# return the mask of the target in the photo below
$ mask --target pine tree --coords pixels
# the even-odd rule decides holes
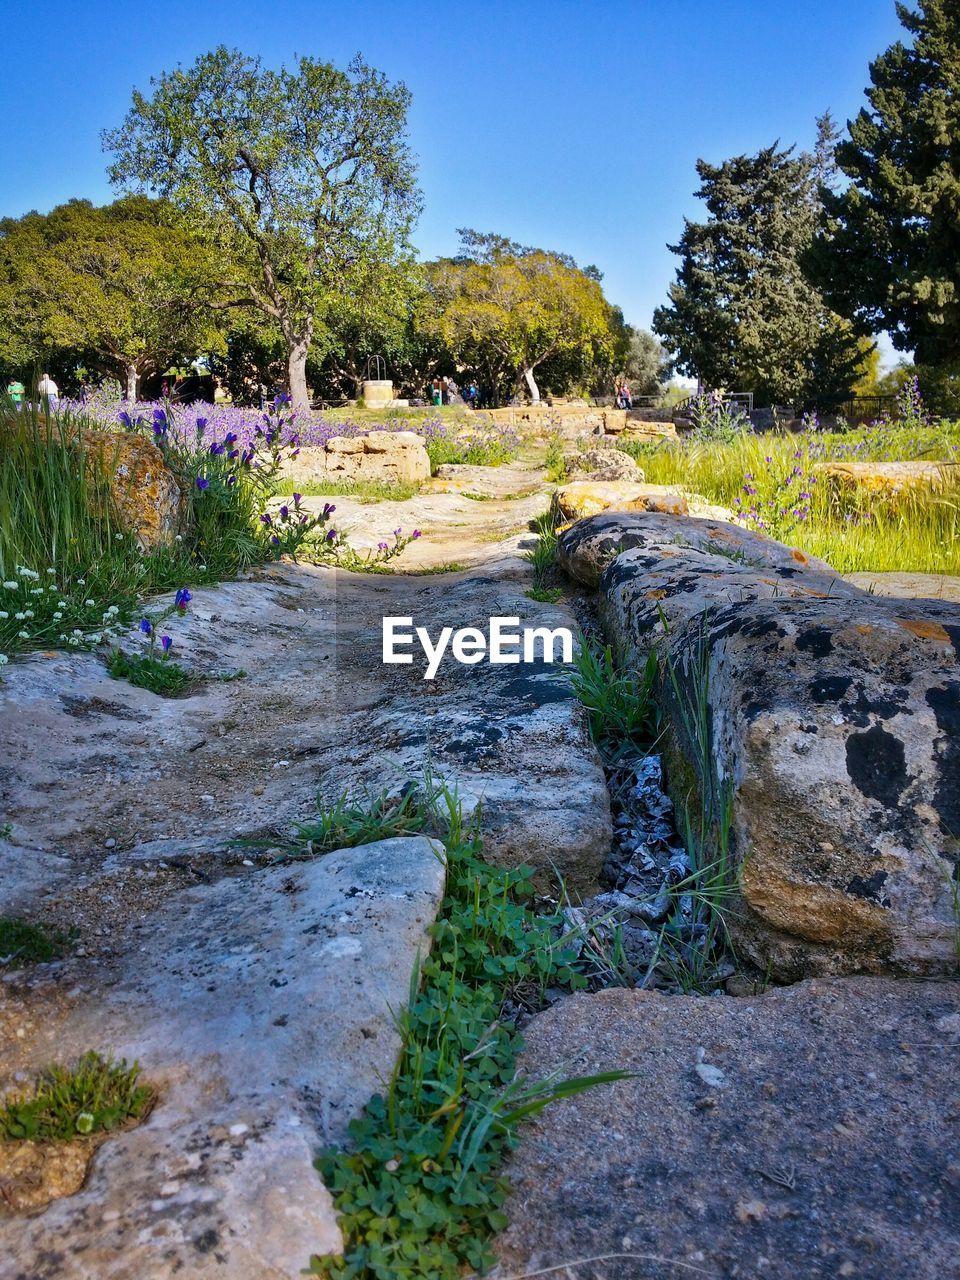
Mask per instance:
[[[914,350],[919,363],[938,364],[960,359],[960,2],[956,0],[921,0],[917,12],[898,3],[899,20],[914,39],[908,44],[897,41],[870,65],[869,103],[848,126],[849,137],[837,147],[837,161],[851,184],[842,192],[823,191],[826,218],[811,259],[811,273],[833,307],[854,321],[862,333],[888,329],[898,350]]]
[[[680,370],[715,388],[753,391],[758,404],[807,402],[815,397],[838,398],[848,393],[864,357],[850,325],[829,311],[805,277],[802,262],[809,249],[820,215],[819,182],[828,181],[834,137],[829,116],[819,122],[818,147],[814,155],[772,145],[753,156],[736,156],[715,167],[702,160],[696,165],[702,184],[697,194],[705,202],[709,216],[706,222],[687,222],[679,244],[670,247],[681,259],[668,306],[657,309],[653,323]]]

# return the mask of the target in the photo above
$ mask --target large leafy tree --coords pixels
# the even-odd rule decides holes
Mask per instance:
[[[353,273],[372,270],[404,243],[419,208],[414,162],[405,138],[410,94],[403,84],[392,85],[358,56],[345,71],[315,59],[301,58],[294,71],[265,69],[259,60],[221,46],[193,63],[152,81],[152,94],[133,93],[133,106],[121,127],[104,135],[104,145],[115,157],[109,173],[115,184],[153,190],[184,210],[205,234],[245,262],[247,270],[238,281],[238,297],[259,310],[280,332],[285,346],[290,393],[297,405],[307,402],[306,362],[317,331]]]
[[[679,370],[715,388],[754,391],[760,404],[844,395],[856,379],[863,356],[850,325],[832,312],[806,278],[803,267],[819,218],[819,187],[826,177],[832,143],[832,123],[825,117],[816,154],[799,153],[773,145],[753,155],[736,156],[716,166],[701,160],[696,165],[702,184],[697,194],[705,203],[709,217],[703,222],[687,221],[679,243],[671,248],[681,259],[675,283],[670,287],[670,304],[656,310],[653,323]]]
[[[217,298],[220,264],[199,239],[170,216],[171,210],[144,197],[131,197],[101,208],[82,200],[71,201],[44,215],[36,213],[0,222],[0,358],[7,367],[25,369],[45,363],[61,367],[82,362],[121,380],[135,399],[139,380],[147,373],[219,348],[223,343],[211,309]]]
[[[565,361],[564,379],[587,366],[609,362],[618,338],[615,312],[605,298],[595,268],[579,269],[569,256],[520,245],[501,237],[462,229],[460,255],[427,265],[428,298],[418,317],[421,328],[443,345],[458,365],[473,370],[498,395],[505,391],[518,392],[524,385],[535,403],[541,398],[535,372],[548,362]]]
[[[848,126],[849,137],[837,147],[837,162],[851,182],[844,191],[824,191],[825,225],[817,241],[811,270],[832,306],[853,319],[864,333],[888,330],[898,350],[916,350],[918,360],[932,364],[960,359],[960,11],[956,0],[922,0],[917,11],[898,3],[898,17],[914,38],[908,45],[898,41],[870,65],[869,103]]]

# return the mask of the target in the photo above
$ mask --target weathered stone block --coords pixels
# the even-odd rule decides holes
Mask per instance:
[[[82,436],[82,446],[87,456],[88,464],[103,468],[108,478],[114,504],[125,531],[134,535],[144,552],[171,545],[183,526],[185,504],[180,488],[172,471],[166,466],[162,452],[152,441],[135,433],[117,432],[88,432]]]
[[[560,560],[580,581],[600,583],[602,615],[608,632],[628,661],[642,661],[653,647],[662,655],[660,698],[665,717],[668,781],[677,805],[732,804],[731,844],[739,896],[728,908],[729,927],[739,949],[778,978],[853,972],[947,973],[956,970],[956,899],[960,820],[960,607],[951,603],[874,598],[841,581],[828,566],[758,534],[679,517],[610,515],[579,523],[560,536]],[[696,707],[705,709],[707,723],[697,722]]]

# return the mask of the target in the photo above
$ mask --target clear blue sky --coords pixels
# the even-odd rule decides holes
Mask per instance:
[[[133,86],[222,42],[279,64],[303,53],[343,64],[355,52],[413,90],[411,138],[420,159],[425,211],[415,239],[425,257],[454,250],[457,226],[471,226],[570,254],[603,270],[607,293],[633,323],[647,326],[673,275],[674,259],[665,246],[680,234],[684,215],[697,216],[695,163],[699,156],[715,161],[779,140],[812,145],[815,117],[829,107],[842,125],[862,104],[869,60],[901,34],[892,0],[627,0],[611,3],[486,0],[482,3],[387,3],[383,0],[255,0],[125,3],[108,0],[0,0],[5,72],[0,79],[0,214],[17,216],[79,195],[100,203],[110,198],[98,133],[122,120]]]

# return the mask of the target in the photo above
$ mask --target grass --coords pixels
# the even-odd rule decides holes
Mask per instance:
[[[546,451],[544,463],[547,481],[557,483],[564,483],[568,477],[564,453],[564,441],[559,435],[553,434],[549,439]]]
[[[255,528],[258,497],[243,483],[218,483],[214,474],[216,458],[204,463],[211,476],[205,491],[197,489],[190,475],[191,533],[170,546],[145,554],[119,520],[110,485],[111,447],[92,447],[104,431],[68,410],[49,417],[27,404],[18,409],[6,396],[0,399],[0,636],[0,656],[37,647],[88,647],[123,631],[135,620],[144,597],[233,576],[258,559],[269,558],[266,544]],[[171,464],[187,466],[188,459],[170,457]]]
[[[610,646],[601,649],[589,643],[580,646],[571,680],[573,690],[588,713],[591,736],[608,770],[619,765],[625,758],[645,754],[656,737],[656,712],[651,697],[657,670],[656,654],[651,654],[639,680],[617,669]]]
[[[855,432],[830,433],[815,431],[791,434],[741,432],[730,442],[689,441],[654,446],[623,442],[617,446],[641,462],[648,482],[679,486],[744,513],[746,526],[761,529],[809,554],[826,560],[839,572],[914,572],[960,574],[960,483],[939,492],[909,491],[893,499],[861,493],[841,497],[815,469],[817,464],[832,461],[956,460],[960,440],[957,424],[930,425],[910,418],[900,423],[881,425]],[[801,492],[809,493],[809,499],[797,501]]]
[[[534,589],[542,591],[549,588],[549,580],[553,573],[555,565],[557,548],[557,538],[554,515],[549,511],[533,520],[530,527],[537,535],[537,541],[532,550],[524,554],[524,558],[533,566],[534,580]]]
[[[466,823],[457,795],[426,772],[423,787],[391,801],[385,795],[353,802],[343,798],[304,827],[299,856],[311,856],[345,839],[356,844],[386,835],[426,830],[445,839],[447,864],[446,892],[432,932],[432,950],[412,974],[407,1007],[395,1016],[402,1046],[391,1079],[351,1125],[349,1150],[327,1149],[316,1163],[334,1199],[344,1237],[344,1254],[311,1259],[312,1274],[356,1280],[461,1280],[465,1267],[482,1272],[493,1263],[488,1241],[507,1221],[502,1209],[508,1188],[498,1169],[505,1154],[516,1142],[519,1123],[555,1100],[626,1076],[621,1071],[568,1080],[556,1075],[534,1083],[516,1074],[521,1040],[502,1007],[518,988],[544,993],[548,986],[574,988],[585,984],[572,966],[574,951],[558,936],[563,918],[538,916],[529,908],[532,892],[528,867],[511,871],[488,866],[482,859],[479,810]]]
[[[182,692],[191,682],[192,676],[176,663],[148,655],[128,655],[118,648],[113,651],[107,666],[108,674],[115,679],[125,679],[131,684],[148,690],[160,696],[172,697]]]
[[[115,1063],[95,1053],[87,1053],[71,1068],[55,1066],[48,1069],[29,1092],[6,1101],[0,1109],[0,1140],[64,1141],[112,1131],[131,1121],[142,1119],[153,1101],[154,1092],[150,1086],[138,1082],[140,1071],[138,1063],[128,1067],[124,1060]]]
[[[296,492],[305,497],[318,496],[350,496],[363,503],[392,502],[406,501],[418,495],[421,487],[418,482],[396,483],[369,481],[337,481],[318,478],[295,481],[283,476],[276,482],[275,491],[276,496],[291,496]]]
[[[31,963],[45,963],[62,957],[68,950],[75,935],[51,930],[45,925],[14,917],[0,917],[0,967],[18,966]]]

